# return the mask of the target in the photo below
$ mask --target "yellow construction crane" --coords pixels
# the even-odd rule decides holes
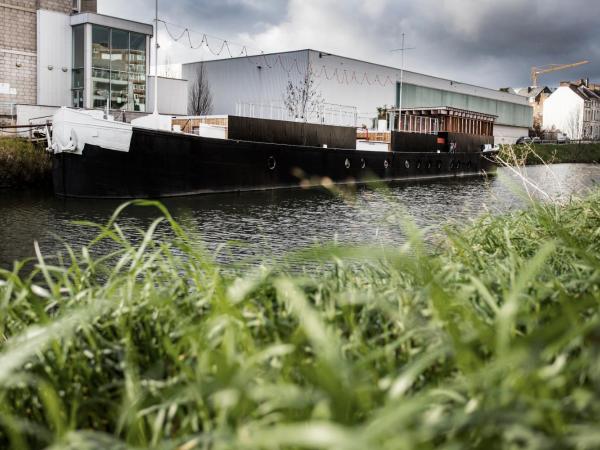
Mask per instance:
[[[538,77],[541,75],[558,71],[564,70],[570,68],[578,67],[590,63],[586,60],[571,64],[557,65],[559,64],[552,64],[540,67],[532,67],[531,73],[532,87],[538,87]]]

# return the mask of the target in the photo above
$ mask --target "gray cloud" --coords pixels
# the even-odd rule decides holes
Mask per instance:
[[[418,47],[407,54],[407,68],[461,81],[493,87],[528,85],[531,65],[570,63],[585,59],[591,60],[593,64],[543,77],[542,83],[557,84],[560,80],[587,77],[600,82],[600,33],[597,23],[600,12],[600,2],[585,0],[571,0],[568,5],[559,0],[380,0],[361,1],[357,0],[223,0],[219,1],[161,0],[161,15],[165,20],[262,49],[267,52],[311,47],[329,52],[390,65],[399,65],[400,56],[389,51],[400,46],[400,33],[406,32],[409,46]],[[146,21],[152,20],[154,2],[150,0],[130,0],[124,6],[122,0],[99,0],[101,12]],[[169,43],[166,47],[175,62],[213,58],[208,52],[192,52],[176,44]]]

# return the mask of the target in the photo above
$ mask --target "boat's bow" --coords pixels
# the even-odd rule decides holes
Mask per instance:
[[[127,123],[105,119],[103,111],[84,111],[71,109],[63,107],[53,116],[52,125],[52,136],[49,149],[52,153],[63,153],[82,154],[85,145],[92,145],[115,151],[128,152],[130,147],[133,130],[132,126]]]

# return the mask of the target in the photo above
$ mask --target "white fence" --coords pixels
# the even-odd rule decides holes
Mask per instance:
[[[413,133],[436,134],[438,133],[440,129],[439,125],[440,123],[439,119],[425,116],[403,115],[400,122],[398,131]]]
[[[358,112],[356,107],[334,104],[324,103],[315,111],[309,112],[306,122],[322,124],[343,126],[356,127],[358,122]],[[243,117],[247,117],[291,121],[303,120],[293,117],[289,110],[281,102],[259,103],[248,103],[240,102],[236,104],[236,115]]]

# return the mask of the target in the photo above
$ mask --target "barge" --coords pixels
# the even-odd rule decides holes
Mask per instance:
[[[136,198],[156,198],[214,193],[301,187],[335,183],[365,183],[375,181],[415,180],[475,176],[492,173],[496,168],[493,137],[428,129],[421,133],[410,131],[369,132],[355,128],[234,116],[195,118],[175,118],[155,114],[134,120],[131,124],[114,121],[104,111],[86,111],[63,108],[53,118],[52,132],[49,138],[49,149],[53,154],[53,181],[55,194],[66,197],[131,199]]]

